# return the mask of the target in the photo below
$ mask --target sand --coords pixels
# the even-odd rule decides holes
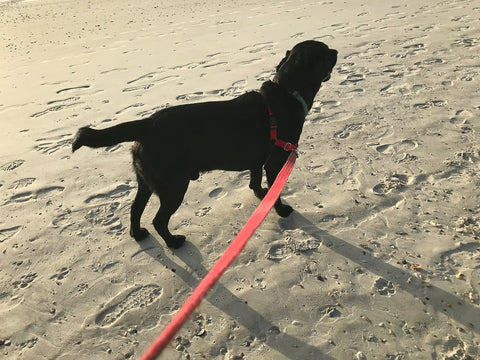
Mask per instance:
[[[480,359],[480,145],[478,139],[480,108],[480,3],[476,1],[398,0],[370,3],[358,0],[335,1],[176,1],[126,0],[106,1],[41,0],[0,2],[0,74],[0,354],[2,359],[137,359],[147,349],[226,248],[259,203],[248,187],[248,173],[210,172],[191,184],[184,203],[171,220],[172,231],[187,235],[188,242],[179,250],[169,250],[150,225],[159,203],[153,197],[142,220],[153,236],[138,244],[128,236],[129,211],[136,187],[127,143],[104,149],[82,149],[72,156],[70,148],[73,134],[80,125],[105,126],[144,117],[164,107],[198,101],[228,99],[261,86],[290,47],[308,38],[323,41],[339,51],[339,59],[331,80],[324,84],[305,123],[297,163],[282,195],[296,211],[284,220],[271,212],[239,256],[159,359]]]

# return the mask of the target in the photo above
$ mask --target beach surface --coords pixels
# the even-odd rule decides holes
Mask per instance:
[[[419,359],[480,360],[480,39],[480,2],[463,0],[321,1],[208,1],[93,0],[0,1],[0,124],[0,358],[25,360],[138,359],[158,336],[255,210],[258,200],[248,187],[249,172],[210,171],[191,183],[184,202],[170,222],[172,232],[187,235],[187,243],[176,251],[169,250],[150,224],[160,203],[153,196],[141,220],[152,235],[138,244],[129,235],[129,211],[137,189],[128,142],[104,149],[83,149],[71,154],[72,137],[79,127],[88,125],[100,128],[148,116],[166,107],[193,102],[228,99],[256,89],[273,77],[275,66],[296,43],[313,38],[338,50],[340,57],[329,82],[324,83],[304,124],[297,162],[282,195],[296,211],[286,219],[270,213],[242,252],[158,359],[190,359],[241,360]],[[165,149],[166,156],[177,149]]]

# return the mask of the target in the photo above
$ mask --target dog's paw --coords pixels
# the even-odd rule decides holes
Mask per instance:
[[[144,228],[141,228],[135,231],[131,230],[130,229],[130,234],[136,241],[140,241],[145,239],[145,238],[149,236],[149,232],[148,230]]]
[[[254,192],[256,196],[260,199],[263,199],[267,193],[268,191],[268,189],[266,188],[260,188],[259,190],[255,189]]]
[[[293,208],[291,206],[282,204],[280,205],[275,205],[275,209],[278,215],[282,217],[287,217],[293,212]]]
[[[177,249],[181,247],[185,241],[186,239],[186,237],[182,235],[173,235],[173,236],[167,239],[164,239],[166,243],[169,248]]]

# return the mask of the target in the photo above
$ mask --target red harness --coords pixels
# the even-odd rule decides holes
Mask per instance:
[[[277,138],[277,121],[269,105],[267,105],[269,114],[270,128],[270,140],[274,141],[274,145],[279,147],[286,151],[292,151],[298,148],[298,144],[293,144],[289,142],[286,142]]]

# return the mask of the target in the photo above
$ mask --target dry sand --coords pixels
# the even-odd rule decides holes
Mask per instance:
[[[172,230],[188,235],[184,248],[171,252],[157,234],[138,244],[128,236],[129,209],[136,190],[127,143],[99,150],[83,149],[72,156],[70,148],[73,133],[82,125],[105,126],[147,116],[160,108],[188,102],[230,98],[256,88],[272,76],[274,67],[293,44],[310,38],[322,41],[339,50],[339,60],[330,82],[324,84],[304,126],[298,162],[283,194],[297,212],[283,220],[272,212],[237,259],[160,358],[179,359],[478,359],[480,336],[480,145],[478,139],[480,108],[480,1],[395,0],[382,2],[359,1],[179,1],[121,0],[109,1],[38,0],[0,2],[0,122],[0,358],[5,359],[136,359],[151,344],[249,217],[258,202],[248,187],[248,173],[211,172],[192,182],[184,204],[172,219]],[[149,227],[159,201],[153,198],[142,220]]]

